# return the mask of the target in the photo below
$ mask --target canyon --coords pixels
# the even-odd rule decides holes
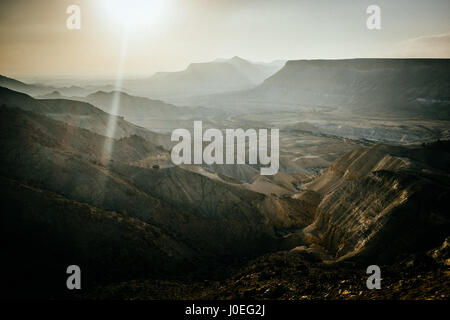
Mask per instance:
[[[139,96],[127,89],[92,92],[87,88],[82,97],[52,93],[55,88],[3,79],[0,96],[1,145],[0,180],[2,195],[2,262],[10,297],[99,299],[448,299],[449,267],[448,233],[450,221],[447,205],[450,188],[450,154],[448,117],[448,60],[423,60],[357,59],[345,61],[288,61],[279,71],[251,87],[233,92],[210,93],[174,99],[183,99],[184,105]],[[261,175],[262,164],[249,161],[242,163],[173,163],[171,153],[176,143],[169,134],[175,129],[192,127],[194,121],[202,121],[202,129],[222,131],[241,129],[279,128],[279,168],[274,175]],[[64,287],[67,266],[76,263],[83,273],[82,292],[68,292]],[[381,290],[368,290],[365,285],[367,265],[381,266],[383,278]],[[124,103],[111,115],[111,103],[116,96]],[[249,144],[244,143],[243,158],[249,159]]]

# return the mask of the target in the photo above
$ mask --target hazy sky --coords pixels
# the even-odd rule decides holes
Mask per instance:
[[[231,57],[236,55],[254,61],[269,61],[277,59],[299,59],[375,57],[450,57],[450,0],[328,0],[272,0],[35,0],[0,0],[0,74],[19,78],[36,77],[115,77],[123,60],[123,71],[126,77],[144,77],[158,71],[174,71],[183,69],[190,63]],[[381,30],[368,30],[366,26],[367,16],[366,9],[371,3],[381,7]],[[80,5],[81,13],[81,30],[68,30],[66,26],[67,15],[66,10],[70,4]]]

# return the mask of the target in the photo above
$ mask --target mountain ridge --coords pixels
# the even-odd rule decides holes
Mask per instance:
[[[275,108],[282,110],[300,110],[308,106],[316,106],[337,108],[341,112],[354,113],[367,116],[384,116],[426,119],[450,119],[450,112],[448,107],[450,103],[450,76],[448,71],[450,67],[450,59],[342,59],[338,60],[290,60],[277,72],[268,78],[261,84],[251,89],[194,98],[190,103],[202,105],[213,105],[217,107],[230,106],[234,105],[238,108],[245,106],[254,110],[271,110]]]

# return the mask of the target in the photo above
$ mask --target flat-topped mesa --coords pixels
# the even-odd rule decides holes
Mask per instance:
[[[429,119],[450,119],[449,104],[450,106],[450,59],[352,59],[348,60],[306,60],[288,61],[283,68],[255,88],[244,93],[235,94],[233,98],[241,101],[262,101],[274,103],[301,106],[321,106],[337,108],[341,111],[373,116],[417,117]]]
[[[369,70],[385,68],[418,67],[418,66],[429,67],[450,67],[450,59],[438,59],[416,58],[403,59],[399,58],[393,58],[389,59],[381,58],[360,58],[356,59],[340,59],[332,60],[324,59],[302,60],[290,60],[286,62],[285,66],[290,67],[298,65],[322,67],[336,67],[351,68],[361,70]]]

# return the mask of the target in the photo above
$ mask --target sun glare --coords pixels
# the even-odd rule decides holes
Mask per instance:
[[[152,26],[160,22],[167,9],[167,1],[163,0],[103,0],[102,5],[109,17],[118,23],[126,27],[145,27]]]

